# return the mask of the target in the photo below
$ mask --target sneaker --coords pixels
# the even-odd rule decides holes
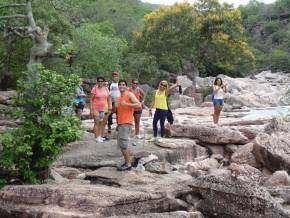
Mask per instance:
[[[117,167],[117,170],[120,171],[128,171],[132,169],[132,167],[127,165],[128,164],[124,164],[122,165]]]
[[[138,139],[142,139],[144,137],[141,135],[136,135],[137,140]]]
[[[101,140],[105,141],[109,141],[110,139],[106,136],[105,136],[101,138],[103,139]]]
[[[100,136],[95,139],[96,141],[96,142],[100,143],[104,142],[102,138]]]

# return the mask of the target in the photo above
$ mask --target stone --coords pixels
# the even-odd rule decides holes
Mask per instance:
[[[238,149],[233,154],[231,157],[231,161],[234,163],[241,164],[247,164],[251,166],[256,168],[260,168],[262,165],[257,162],[255,157],[253,153],[253,143],[249,143],[247,144],[242,146]]]
[[[13,104],[12,103],[12,98],[16,97],[17,95],[17,94],[15,90],[10,90],[12,91],[0,91],[0,104],[9,105]]]
[[[269,176],[271,177],[267,179],[264,184],[266,186],[290,186],[290,178],[287,172],[285,171],[277,171],[273,173],[273,175]]]
[[[183,95],[174,95],[174,96],[170,98],[173,100],[170,100],[170,109],[172,110],[178,108],[182,108],[191,107],[195,105],[195,100],[194,98]]]
[[[290,140],[288,135],[286,134],[272,134],[271,136],[266,134],[259,134],[256,138],[254,142],[253,153],[258,163],[273,171],[282,170],[290,171]]]
[[[249,140],[237,130],[226,127],[219,127],[219,128],[212,126],[199,125],[195,124],[191,125],[187,125],[173,124],[172,127],[172,136],[175,137],[184,137],[198,140],[205,143],[218,144],[246,144]]]
[[[241,164],[231,163],[229,167],[228,168],[231,172],[232,176],[238,179],[246,182],[251,181],[249,182],[254,182],[259,184],[265,180],[263,173],[257,169],[247,164]]]
[[[199,170],[201,170],[206,171],[210,169],[217,168],[219,167],[219,164],[217,160],[212,158],[209,158],[204,160],[196,162],[187,162],[186,164],[187,168],[190,173],[194,173]]]
[[[145,165],[145,170],[151,172],[151,173],[164,174],[169,174],[173,169],[173,167],[167,162],[151,162]]]
[[[261,187],[256,182],[247,182],[230,177],[218,176],[214,174],[209,174],[200,176],[194,179],[191,185],[193,191],[201,195],[201,199],[196,208],[206,216],[211,217],[243,218],[245,217],[252,218],[289,218],[290,212],[284,208],[278,203],[274,199],[265,188]]]

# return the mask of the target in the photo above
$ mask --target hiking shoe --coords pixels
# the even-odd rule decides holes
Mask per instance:
[[[128,171],[132,169],[132,167],[127,165],[126,163],[122,165],[117,167],[117,170],[120,171]]]
[[[137,140],[138,139],[142,139],[144,137],[141,135],[136,135]]]
[[[100,136],[95,139],[96,141],[96,142],[100,143],[104,142],[102,138]]]
[[[102,137],[103,141],[109,141],[110,140],[107,136],[103,136],[105,137]]]

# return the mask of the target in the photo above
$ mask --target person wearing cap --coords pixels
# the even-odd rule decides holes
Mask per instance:
[[[120,78],[119,76],[119,72],[114,71],[116,72],[112,72],[112,81],[110,85],[109,84],[109,88],[111,95],[111,100],[113,109],[114,108],[116,104],[117,98],[121,95],[119,90],[118,83]],[[113,113],[111,113],[108,118],[108,133],[112,132],[111,131],[111,126],[113,123]]]

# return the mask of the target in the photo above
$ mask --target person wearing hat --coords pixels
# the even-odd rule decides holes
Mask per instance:
[[[119,76],[119,72],[115,72],[117,71],[113,72],[112,73],[112,81],[110,85],[109,84],[109,89],[111,93],[112,108],[113,107],[115,107],[117,99],[121,95],[119,90],[118,83],[120,78]],[[111,126],[113,123],[113,113],[111,113],[108,118],[108,133],[112,132],[111,131]]]

